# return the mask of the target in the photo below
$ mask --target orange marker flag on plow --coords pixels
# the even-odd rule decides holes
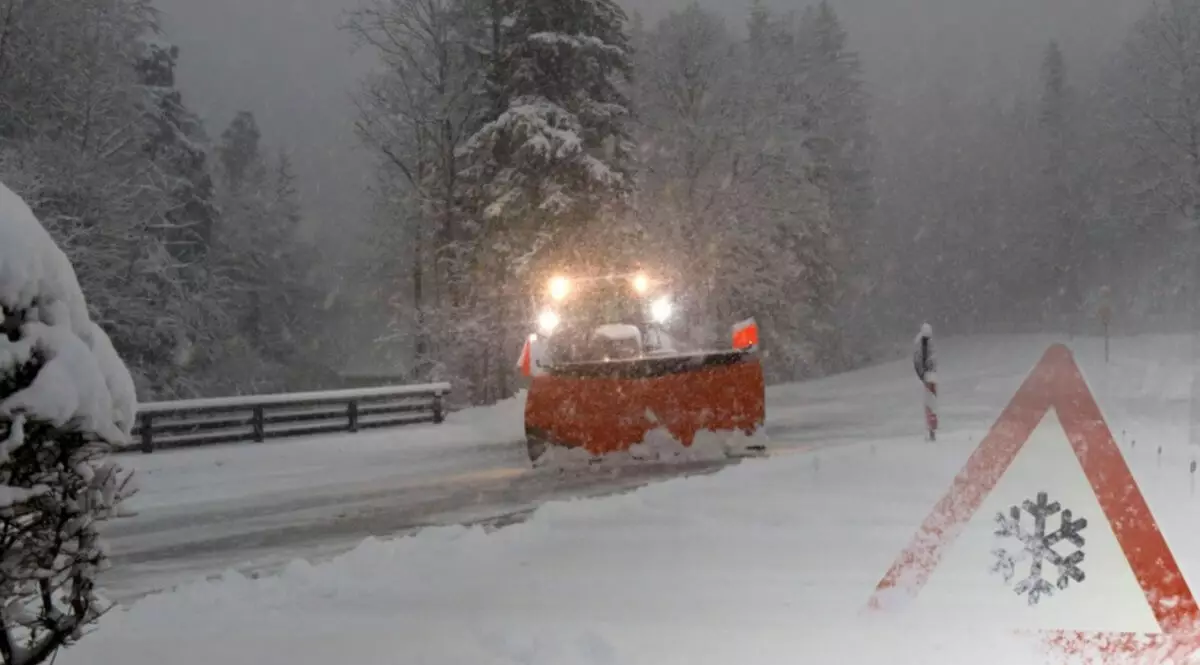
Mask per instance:
[[[875,610],[896,611],[901,605],[914,612],[943,602],[960,609],[985,608],[1017,630],[1031,629],[1065,652],[1094,655],[1139,654],[1150,658],[1138,662],[1160,662],[1200,648],[1200,609],[1072,355],[1064,345],[1054,345],[1043,356],[954,481],[876,587],[868,605]],[[963,598],[964,594],[978,594],[982,601]]]
[[[528,378],[532,376],[532,337],[527,337],[524,343],[519,359],[518,366],[522,376]]]
[[[733,348],[739,350],[746,350],[758,346],[759,342],[759,332],[757,324],[754,319],[749,319],[734,326],[733,331]]]

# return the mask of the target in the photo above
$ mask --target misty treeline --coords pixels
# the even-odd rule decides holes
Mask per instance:
[[[698,344],[721,342],[731,324],[750,315],[760,320],[773,381],[811,376],[859,364],[929,319],[942,333],[1029,330],[1093,331],[1101,289],[1110,288],[1116,327],[1129,331],[1195,328],[1200,179],[1200,0],[1159,0],[1103,63],[1079,63],[1047,43],[1037,85],[1021,99],[978,100],[948,89],[921,102],[929,117],[876,139],[877,113],[897,113],[871,99],[852,40],[827,4],[781,14],[751,0],[742,16],[731,19],[690,4],[649,25],[609,0],[366,0],[344,26],[379,62],[357,91],[359,138],[378,160],[365,259],[341,267],[301,237],[296,182],[286,156],[264,146],[256,117],[242,112],[212,137],[175,87],[178,51],[163,40],[150,0],[0,0],[0,179],[26,199],[76,266],[91,310],[133,370],[143,399],[328,387],[348,356],[368,346],[403,349],[390,360],[412,380],[451,379],[463,400],[486,402],[512,393],[519,345],[533,326],[532,298],[551,272],[622,267],[637,261],[679,283],[688,332]]]
[[[791,15],[774,14],[756,2],[739,28],[693,4],[651,26],[627,17],[613,0],[373,0],[347,22],[360,43],[378,52],[381,67],[362,85],[358,134],[379,158],[376,211],[369,241],[376,252],[364,276],[397,337],[412,344],[414,378],[449,378],[473,401],[485,402],[511,393],[518,350],[537,317],[531,302],[554,272],[603,274],[640,264],[679,285],[695,342],[716,343],[732,324],[751,315],[761,322],[772,378],[790,379],[834,369],[853,361],[843,333],[857,299],[857,247],[873,207],[867,103],[858,61],[834,12],[825,3]]]
[[[1111,303],[1114,328],[1125,333],[1196,330],[1200,250],[1197,203],[1200,192],[1200,3],[1195,0],[1153,1],[1122,42],[1099,62],[1072,62],[1054,41],[1045,46],[1036,85],[1020,100],[971,100],[950,90],[925,101],[930,117],[919,123],[927,131],[892,137],[887,162],[878,166],[890,176],[879,186],[879,210],[873,224],[869,279],[880,287],[871,300],[877,322],[914,326],[922,316],[955,333],[1061,331],[1097,335],[1103,330],[1098,314],[1104,301]]]
[[[379,53],[382,67],[361,91],[360,136],[380,157],[372,282],[378,303],[389,302],[395,335],[412,341],[419,361],[414,373],[456,379],[481,401],[507,392],[515,348],[534,316],[523,300],[568,249],[606,261],[615,251],[666,264],[695,292],[687,305],[693,321],[714,330],[749,315],[761,322],[773,380],[791,379],[855,365],[906,339],[926,320],[945,333],[1052,331],[1095,334],[1100,301],[1110,300],[1117,328],[1128,332],[1178,330],[1193,325],[1200,254],[1197,204],[1200,185],[1200,0],[1155,2],[1104,63],[1087,63],[1085,80],[1055,43],[1046,44],[1036,85],[1022,97],[979,101],[952,89],[923,101],[922,131],[888,133],[885,146],[873,136],[872,107],[851,42],[827,4],[781,15],[751,1],[744,23],[687,4],[651,26],[603,1],[499,0],[376,0],[350,21],[356,36]],[[573,175],[583,158],[603,162],[598,179]],[[606,207],[590,207],[600,191]]]
[[[0,0],[0,178],[28,202],[74,264],[95,320],[109,333],[118,351],[134,373],[141,399],[285,389],[326,382],[318,357],[324,340],[319,331],[324,294],[311,270],[315,252],[296,235],[300,216],[291,165],[283,154],[267,154],[253,115],[241,113],[219,137],[212,140],[175,87],[176,49],[161,40],[156,12],[147,0]]]

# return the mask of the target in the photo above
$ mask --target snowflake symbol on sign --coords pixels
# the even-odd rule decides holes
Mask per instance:
[[[1016,563],[1032,559],[1027,577],[1015,584],[1014,591],[1020,595],[1027,595],[1029,604],[1036,605],[1042,597],[1052,595],[1055,589],[1042,575],[1043,562],[1048,562],[1057,568],[1056,587],[1061,590],[1067,589],[1071,581],[1083,582],[1086,574],[1078,567],[1085,557],[1082,548],[1086,541],[1080,533],[1087,525],[1087,519],[1072,520],[1071,510],[1062,510],[1059,502],[1049,503],[1047,492],[1037,494],[1037,502],[1025,500],[1022,509],[1034,518],[1034,530],[1030,532],[1021,526],[1022,507],[1012,506],[1009,515],[997,513],[995,536],[1016,539],[1021,543],[1021,551],[1012,553],[1002,547],[993,550],[995,561],[991,572],[1002,574],[1006,584],[1011,584],[1016,575]],[[1061,555],[1052,548],[1063,540],[1072,544],[1078,549],[1067,556]],[[1060,513],[1060,527],[1056,530],[1047,534],[1047,518]]]

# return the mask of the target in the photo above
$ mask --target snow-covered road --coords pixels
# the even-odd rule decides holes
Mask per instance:
[[[137,469],[141,491],[130,503],[138,516],[106,525],[105,534],[113,552],[114,568],[103,577],[109,595],[123,601],[232,568],[247,572],[268,572],[297,557],[323,558],[349,549],[368,536],[392,536],[430,525],[469,524],[503,524],[518,520],[547,500],[613,494],[674,476],[714,472],[725,464],[711,462],[565,473],[529,469],[523,440],[521,402],[514,400],[496,407],[455,414],[444,426],[425,426],[359,434],[200,449],[124,458]],[[772,421],[769,432],[796,432],[780,452],[806,445],[798,420]]]
[[[701,477],[658,483],[631,493],[582,501],[545,501],[574,493],[612,493],[617,485],[646,482],[649,476],[562,481],[523,472],[519,445],[480,445],[498,430],[498,411],[468,414],[438,435],[443,446],[427,441],[362,438],[331,443],[362,446],[361,452],[326,452],[315,441],[142,458],[154,466],[143,514],[116,536],[126,588],[154,586],[137,579],[182,580],[210,565],[184,551],[157,560],[179,566],[173,571],[128,565],[136,539],[167,544],[179,536],[151,521],[173,515],[181,533],[192,518],[195,542],[241,533],[216,551],[230,561],[253,559],[255,538],[275,537],[289,520],[312,525],[312,538],[266,546],[278,559],[334,553],[364,533],[401,528],[406,510],[417,521],[433,484],[444,498],[457,491],[468,508],[428,507],[446,521],[491,511],[510,512],[543,503],[528,519],[499,530],[453,527],[422,530],[416,537],[367,541],[327,563],[293,562],[257,581],[234,574],[139,600],[130,609],[105,618],[99,631],[59,658],[66,665],[346,662],[369,665],[399,662],[570,665],[840,662],[1025,665],[1069,662],[1045,651],[1042,643],[1014,633],[1016,627],[1136,631],[1152,622],[1147,597],[1121,559],[1113,536],[1056,418],[1047,417],[1035,438],[1060,457],[1022,456],[958,540],[919,597],[902,607],[866,614],[868,599],[1014,394],[1054,338],[998,337],[944,342],[940,348],[943,433],[936,444],[923,441],[920,389],[906,360],[807,384],[779,387],[769,395],[773,459],[751,461]],[[1167,543],[1192,589],[1200,589],[1200,532],[1195,528],[1197,492],[1189,467],[1200,454],[1188,441],[1192,354],[1187,337],[1145,337],[1114,342],[1112,363],[1105,363],[1098,340],[1075,340],[1070,346]],[[992,569],[995,514],[1047,490],[1086,520],[1086,578],[1035,610]],[[326,497],[333,510],[370,502],[379,512],[340,520],[324,505],[286,508],[286,498]],[[409,489],[371,496],[392,481]],[[1104,663],[1195,662],[1112,659]],[[212,509],[224,493],[229,514]]]
[[[110,595],[123,601],[232,568],[267,573],[298,557],[320,559],[346,551],[368,536],[391,536],[429,525],[504,523],[520,519],[547,500],[617,493],[680,474],[715,472],[721,465],[700,462],[684,468],[647,467],[634,470],[561,474],[530,470],[524,450],[520,400],[513,400],[493,407],[457,413],[445,424],[336,436],[215,447],[124,458],[136,467],[142,492],[130,502],[139,516],[106,526],[115,564],[103,579]],[[768,397],[768,433],[774,455],[916,434],[921,430],[920,389],[906,360],[809,383],[771,388]],[[941,351],[948,366],[964,369],[944,377],[946,434],[962,423],[977,428],[979,421],[992,416],[1020,381],[1019,368],[1034,362],[1040,344],[1027,339],[999,338],[965,342],[948,340]]]

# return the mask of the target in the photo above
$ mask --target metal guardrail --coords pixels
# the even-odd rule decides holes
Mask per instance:
[[[267,439],[326,433],[346,432],[424,423],[443,423],[445,415],[444,397],[452,390],[448,383],[413,386],[395,386],[316,392],[204,399],[139,404],[133,436],[134,443],[122,450],[151,453],[157,450],[243,442],[261,442]]]

